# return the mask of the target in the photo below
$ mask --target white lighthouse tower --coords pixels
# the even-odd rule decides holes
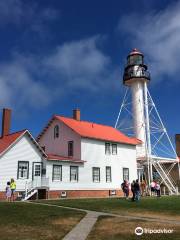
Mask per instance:
[[[138,148],[137,153],[138,157],[142,157],[146,155],[146,145],[145,147],[146,139],[146,128],[145,119],[148,121],[145,117],[145,113],[144,108],[145,98],[147,95],[147,84],[150,80],[150,75],[148,71],[147,72],[147,67],[144,63],[144,58],[143,54],[138,51],[137,49],[133,49],[133,51],[128,55],[127,60],[127,64],[124,71],[123,81],[124,85],[125,85],[131,88],[132,96],[132,110],[134,118],[134,122],[133,123],[134,127],[134,131],[136,138],[141,139],[142,143]]]
[[[127,63],[124,69],[123,83],[126,88],[126,92],[119,112],[115,127],[127,134],[129,129],[129,135],[132,134],[142,142],[137,148],[137,162],[139,167],[144,173],[149,184],[155,178],[166,186],[169,192],[173,193],[177,192],[177,183],[179,179],[179,162],[173,145],[170,139],[150,94],[148,90],[147,86],[150,81],[150,74],[147,66],[144,62],[144,55],[136,49],[133,49],[131,53],[127,57]],[[172,170],[176,172],[176,179],[173,178]]]

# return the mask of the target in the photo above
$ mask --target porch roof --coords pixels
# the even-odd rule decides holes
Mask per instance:
[[[67,162],[78,163],[82,163],[86,162],[86,161],[78,159],[74,159],[73,157],[70,157],[58,155],[52,154],[48,154],[47,157],[48,155],[47,160],[50,161],[58,161]]]

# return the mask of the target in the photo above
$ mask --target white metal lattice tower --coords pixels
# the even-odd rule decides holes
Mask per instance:
[[[147,69],[147,65],[144,64],[144,55],[135,48],[127,57],[127,64],[125,67],[123,79],[123,83],[126,87],[126,91],[123,100],[116,122],[115,127],[130,136],[132,135],[141,140],[142,142],[137,148],[137,162],[147,168],[147,178],[149,184],[154,179],[153,173],[153,169],[155,169],[160,179],[161,183],[163,182],[171,193],[176,193],[176,183],[171,175],[171,171],[176,165],[179,173],[179,161],[171,141],[166,130],[151,96],[148,90],[147,86],[150,81],[150,74]]]

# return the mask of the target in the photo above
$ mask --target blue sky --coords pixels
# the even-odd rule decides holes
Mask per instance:
[[[43,0],[33,0],[29,1],[17,0],[0,0],[0,29],[1,33],[0,56],[0,108],[9,107],[13,109],[12,126],[12,131],[28,128],[35,137],[53,114],[58,114],[68,116],[72,116],[72,109],[77,107],[81,109],[81,119],[114,126],[122,99],[124,90],[122,83],[123,70],[127,55],[134,46],[143,52],[152,77],[149,88],[154,100],[171,138],[180,131],[180,117],[179,108],[180,96],[179,92],[180,86],[180,1],[172,1],[163,0],[159,1],[145,0],[134,1],[104,0],[92,1],[76,0],[55,0],[51,1]]]

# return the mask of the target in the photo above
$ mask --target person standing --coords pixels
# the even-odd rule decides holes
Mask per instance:
[[[14,201],[14,195],[16,188],[16,184],[13,178],[12,177],[10,185],[11,193],[11,201]]]
[[[121,184],[122,191],[123,189],[124,197],[126,197],[127,200],[129,196],[129,184],[127,180],[123,180],[125,181]]]
[[[140,199],[140,187],[138,179],[137,179],[134,185],[135,199],[137,201],[141,200]]]
[[[141,189],[141,196],[146,196],[146,184],[145,180],[142,180],[140,185]]]
[[[126,182],[125,179],[121,185],[122,191],[123,189],[124,197],[126,196],[125,191],[125,184]]]
[[[9,203],[11,199],[11,192],[10,183],[8,180],[7,185],[5,191],[6,189],[6,198]]]
[[[155,194],[155,186],[156,184],[154,180],[150,183],[151,192],[151,196],[154,196]]]
[[[131,191],[133,195],[132,197],[132,201],[135,201],[135,193],[134,188],[135,180],[133,180],[133,182],[131,184]]]
[[[157,197],[160,197],[161,196],[160,191],[160,184],[157,182],[155,186],[157,195]]]
[[[127,179],[125,182],[125,194],[127,200],[129,196],[129,183]]]

